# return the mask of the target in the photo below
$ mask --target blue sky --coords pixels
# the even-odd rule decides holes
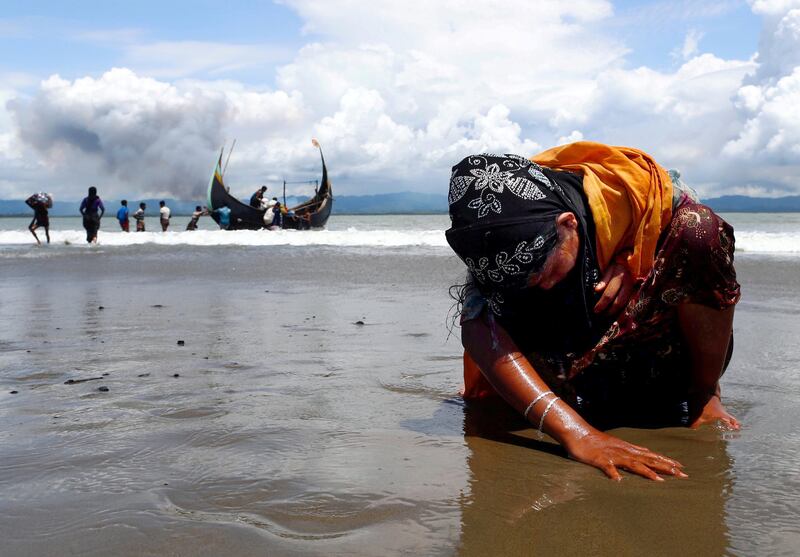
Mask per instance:
[[[800,116],[790,108],[800,103],[800,68],[800,0],[571,0],[457,0],[386,2],[367,0],[198,1],[190,2],[27,2],[5,0],[0,21],[0,182],[0,197],[19,195],[33,188],[62,189],[64,197],[91,180],[122,194],[135,190],[154,195],[194,196],[205,187],[208,161],[224,142],[238,138],[230,175],[246,189],[260,181],[310,173],[316,163],[308,145],[312,134],[323,142],[340,193],[441,190],[451,164],[470,151],[498,150],[532,154],[556,143],[585,139],[638,146],[654,154],[666,166],[677,166],[701,193],[779,195],[799,191],[793,177],[800,168]]]
[[[309,38],[302,33],[302,21],[290,8],[267,1],[213,2],[203,0],[192,2],[177,1],[97,2],[86,1],[54,2],[22,2],[14,0],[4,3],[0,26],[0,46],[4,53],[0,71],[47,76],[54,73],[70,78],[99,74],[114,66],[127,65],[126,48],[136,44],[165,41],[198,41],[220,43],[270,45],[281,53],[246,71],[227,71],[225,77],[240,79],[247,83],[273,83],[275,64],[290,62],[293,55]],[[201,73],[196,77],[207,77]]]
[[[632,49],[628,60],[631,66],[641,65],[661,69],[672,67],[678,62],[673,55],[676,49],[680,48],[687,34],[694,30],[702,35],[701,42],[702,48],[723,58],[747,58],[757,51],[759,35],[761,28],[761,18],[754,14],[746,1],[714,2],[678,2],[625,0],[613,2],[618,17],[618,30]]]
[[[126,64],[125,49],[132,44],[165,41],[199,41],[219,43],[271,45],[280,53],[255,68],[224,72],[224,77],[238,79],[245,83],[274,85],[275,67],[289,62],[300,47],[319,38],[316,34],[303,31],[304,20],[288,6],[266,0],[230,1],[224,3],[207,1],[171,1],[103,2],[82,0],[66,2],[29,2],[10,0],[3,3],[3,14],[0,18],[0,46],[4,54],[0,60],[0,72],[45,76],[56,73],[68,79],[101,73],[111,67]],[[610,23],[614,33],[623,38],[630,50],[625,62],[629,67],[646,66],[658,69],[668,69],[680,63],[674,54],[682,45],[686,35],[693,30],[701,34],[701,43],[704,48],[724,58],[747,58],[756,52],[761,22],[744,0],[721,2],[683,1],[678,2],[622,0],[613,2],[616,19]],[[220,77],[220,73],[199,73],[195,77]]]

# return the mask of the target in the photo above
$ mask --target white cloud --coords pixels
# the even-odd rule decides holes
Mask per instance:
[[[724,145],[723,153],[733,158],[745,158],[761,164],[800,166],[800,67],[796,67],[791,75],[782,77],[773,85],[767,84],[760,86],[751,85],[740,88],[737,106],[747,118],[738,136]],[[786,175],[787,182],[794,182],[796,176]]]
[[[755,13],[765,15],[779,15],[785,13],[791,9],[800,7],[800,0],[748,0],[748,3]]]
[[[52,76],[29,98],[20,96],[10,104],[14,120],[0,118],[0,137],[9,143],[13,131],[22,139],[16,151],[32,177],[38,167],[65,177],[64,192],[95,181],[116,192],[198,196],[204,189],[215,153],[225,139],[239,138],[227,176],[244,191],[268,178],[315,176],[319,163],[307,142],[313,134],[322,141],[338,193],[415,190],[444,191],[450,165],[472,151],[533,153],[551,145],[584,138],[644,148],[665,165],[680,168],[685,179],[707,195],[735,191],[791,191],[800,159],[800,9],[791,2],[751,2],[753,10],[765,16],[759,52],[754,60],[728,60],[698,50],[702,33],[691,31],[677,47],[683,63],[672,71],[625,67],[627,48],[605,25],[614,16],[611,4],[604,0],[464,3],[456,0],[379,3],[362,0],[286,0],[318,38],[293,54],[291,61],[277,69],[275,89],[257,88],[228,80],[174,79],[175,75],[214,75],[216,71],[255,66],[277,54],[262,46],[174,42],[142,45],[133,38],[127,61],[139,71],[116,69],[99,76],[68,81]],[[676,7],[706,15],[730,9],[731,2],[681,3]],[[663,2],[659,9],[678,9]]]
[[[699,44],[704,34],[697,30],[692,29],[685,36],[683,44],[680,49],[675,51],[674,55],[684,61],[688,60],[695,56],[699,53]]]
[[[796,177],[800,171],[800,1],[761,1],[753,3],[753,9],[767,15],[757,60],[759,64],[758,70],[739,87],[734,99],[739,128],[731,139],[724,144],[722,152],[730,162],[747,161],[747,167],[742,178],[774,188],[797,192],[798,188]]]
[[[246,123],[238,128],[253,137],[252,127],[277,130],[292,126],[302,113],[301,98],[281,92],[221,91],[194,83],[170,84],[139,76],[127,69],[113,69],[97,79],[86,78],[70,81],[54,76],[43,82],[37,95],[33,99],[10,101],[10,108],[17,120],[20,138],[40,154],[43,164],[52,169],[65,170],[63,185],[74,187],[90,182],[105,184],[106,191],[123,193],[134,187],[148,193],[198,196],[203,194],[215,152],[224,141],[223,129],[245,119]],[[254,137],[256,145],[261,137]]]
[[[559,137],[556,143],[559,145],[561,145],[581,141],[585,139],[583,133],[578,130],[573,130],[570,134],[565,136]]]
[[[724,195],[741,195],[755,197],[771,197],[773,198],[787,195],[790,190],[782,189],[768,188],[763,186],[750,184],[746,184],[744,185],[736,186],[729,188],[724,191]]]

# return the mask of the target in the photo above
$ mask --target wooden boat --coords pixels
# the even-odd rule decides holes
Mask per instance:
[[[272,220],[272,209],[261,209],[253,207],[241,201],[230,194],[224,183],[222,167],[222,153],[221,153],[208,187],[208,198],[207,203],[210,215],[220,227],[230,230],[239,230],[243,229],[256,230],[269,227]],[[319,150],[322,164],[322,177],[313,197],[289,209],[279,220],[281,229],[307,229],[324,227],[331,213],[333,202],[332,190],[323,154],[320,145],[315,139],[311,143]],[[226,220],[220,211],[229,212],[227,227],[222,221]],[[285,185],[289,182],[284,182],[284,200],[285,198]],[[266,223],[264,216],[269,211]]]

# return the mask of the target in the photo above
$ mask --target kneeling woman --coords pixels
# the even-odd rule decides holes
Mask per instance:
[[[733,265],[734,240],[732,227],[696,199],[675,173],[668,173],[640,150],[581,142],[555,148],[529,160],[513,155],[473,155],[453,167],[449,195],[452,226],[447,232],[448,243],[468,267],[468,279],[460,298],[466,399],[500,395],[538,429],[557,440],[572,458],[603,470],[610,478],[620,479],[619,468],[656,480],[663,474],[685,477],[679,462],[606,434],[601,430],[620,425],[699,425],[716,421],[734,430],[740,426],[721,404],[719,380],[731,356],[733,311],[740,295]]]

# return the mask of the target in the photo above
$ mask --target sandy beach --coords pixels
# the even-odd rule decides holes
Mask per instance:
[[[799,349],[800,279],[795,255],[737,254],[737,269],[744,293],[735,320],[736,352],[721,385],[727,404],[744,425],[738,433],[706,429],[614,430],[621,437],[683,461],[690,478],[656,483],[628,476],[618,485],[593,469],[569,460],[548,439],[541,443],[519,418],[502,409],[465,405],[458,396],[461,350],[457,331],[448,339],[449,286],[461,280],[462,264],[440,247],[256,246],[174,246],[151,244],[68,249],[28,248],[3,251],[0,266],[0,437],[0,530],[3,555],[632,555],[792,555],[800,541],[800,433]]]

